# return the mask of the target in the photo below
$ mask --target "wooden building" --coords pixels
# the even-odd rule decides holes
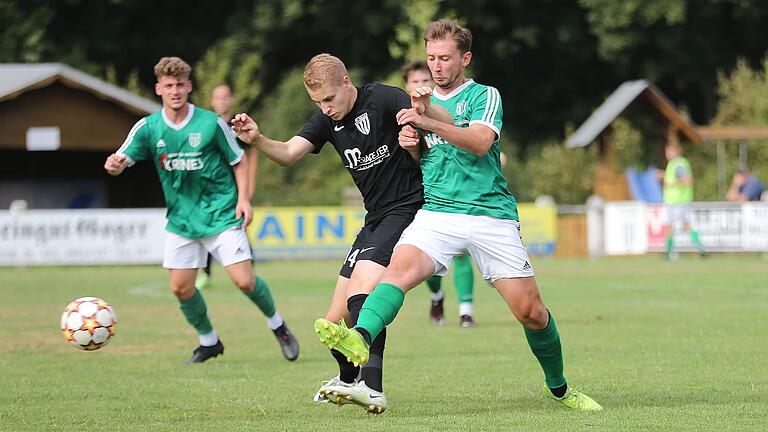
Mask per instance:
[[[591,116],[565,141],[568,148],[582,148],[594,144],[599,146],[594,193],[607,201],[631,200],[625,175],[615,169],[616,148],[612,138],[611,124],[633,103],[642,103],[656,117],[660,130],[660,135],[666,139],[658,144],[659,154],[663,160],[663,148],[666,143],[678,143],[684,140],[699,144],[704,141],[694,126],[683,117],[661,91],[646,80],[639,80],[622,83]]]
[[[136,121],[162,107],[158,104],[62,64],[0,64],[0,178],[0,208],[7,208],[11,201],[21,199],[27,201],[30,208],[139,207],[163,207],[161,190],[152,164],[138,164],[115,179],[104,172],[103,165],[105,158],[119,147]]]
[[[644,80],[639,80],[622,83],[589,118],[565,141],[568,148],[582,148],[594,144],[599,146],[594,193],[607,201],[631,200],[625,175],[615,169],[616,148],[612,138],[611,124],[631,105],[640,102],[657,120],[660,139],[657,146],[659,166],[663,167],[666,162],[663,156],[663,149],[666,144],[678,144],[684,140],[693,144],[712,143],[716,145],[718,150],[718,171],[721,199],[724,199],[726,179],[723,167],[725,164],[723,146],[727,143],[739,143],[742,157],[740,165],[746,169],[746,141],[751,140],[768,138],[768,128],[698,126],[690,122],[679,113],[672,102],[653,84]]]

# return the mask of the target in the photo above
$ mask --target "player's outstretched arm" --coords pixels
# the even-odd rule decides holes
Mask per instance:
[[[127,166],[128,163],[127,156],[123,154],[116,154],[112,153],[114,154],[109,155],[105,162],[104,167],[108,174],[115,176],[120,175],[124,170]]]
[[[261,133],[256,122],[245,113],[240,113],[235,116],[232,121],[233,129],[238,138],[245,142],[254,146],[272,160],[283,166],[288,166],[293,164],[313,149],[314,145],[303,137],[295,136],[286,142],[279,141],[268,138]]]

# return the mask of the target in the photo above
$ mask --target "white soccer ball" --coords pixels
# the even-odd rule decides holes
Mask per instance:
[[[117,322],[116,316],[111,306],[99,298],[93,297],[82,297],[70,303],[65,309],[61,317],[61,328],[68,342],[81,349],[90,351],[99,349],[108,343],[114,335],[114,329]]]

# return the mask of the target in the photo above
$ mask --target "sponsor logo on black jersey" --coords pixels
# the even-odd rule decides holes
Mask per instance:
[[[383,145],[374,151],[363,156],[358,148],[348,149],[344,150],[344,155],[348,163],[347,168],[357,171],[361,171],[366,170],[381,163],[390,156],[389,148],[385,145]]]

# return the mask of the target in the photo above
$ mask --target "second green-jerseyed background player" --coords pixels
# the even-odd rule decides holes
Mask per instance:
[[[410,124],[427,131],[424,137],[429,149],[420,156],[424,182],[425,204],[402,236],[381,282],[365,301],[356,325],[352,330],[319,318],[314,327],[322,343],[343,353],[355,362],[364,363],[368,360],[367,344],[386,326],[394,320],[404,301],[405,293],[433,274],[444,274],[454,257],[466,252],[471,254],[486,281],[498,290],[524,329],[525,336],[544,373],[548,396],[569,408],[590,411],[603,409],[592,398],[568,386],[563,371],[563,360],[559,334],[553,318],[541,300],[527,253],[520,237],[516,203],[501,172],[498,141],[502,124],[502,107],[500,95],[495,88],[479,84],[464,77],[464,69],[471,60],[471,33],[453,21],[441,20],[431,23],[425,35],[428,63],[437,87],[430,102],[444,106],[453,116],[455,125],[438,125],[410,113],[398,114],[399,124]],[[413,127],[405,126],[400,136],[401,147],[418,146],[419,137]]]

